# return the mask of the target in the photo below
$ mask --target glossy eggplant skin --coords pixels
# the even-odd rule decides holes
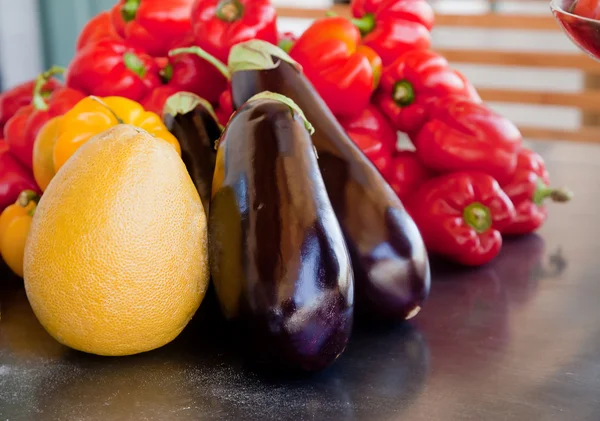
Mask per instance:
[[[195,95],[184,92],[178,94],[183,100],[187,100],[190,107],[184,111],[166,108],[164,113],[163,120],[168,130],[178,139],[181,149],[181,155],[192,180],[199,193],[206,213],[209,214],[212,183],[216,159],[216,141],[221,137],[222,129],[218,120],[208,103],[199,100]]]
[[[292,114],[290,107],[277,101],[260,99],[251,101],[240,108],[227,127],[219,145],[209,220],[209,254],[214,285],[225,319],[236,321],[258,360],[291,371],[317,371],[332,363],[344,350],[352,329],[354,289],[352,268],[341,230],[327,195],[310,137],[299,116]]]
[[[316,130],[312,138],[319,157],[318,163],[332,204],[343,231],[353,264],[356,290],[356,311],[362,317],[392,321],[409,319],[418,314],[429,293],[431,280],[429,260],[424,243],[418,229],[400,201],[381,175],[366,157],[354,144],[311,84],[295,66],[283,60],[273,57],[278,66],[268,70],[243,70],[234,72],[232,76],[232,90],[234,107],[238,107],[251,97],[263,91],[271,91],[287,96],[301,108]]]

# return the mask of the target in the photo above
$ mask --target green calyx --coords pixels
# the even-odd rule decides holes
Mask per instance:
[[[143,79],[146,74],[147,70],[144,64],[141,60],[137,55],[133,53],[128,52],[123,55],[123,59],[126,67],[137,75]]]
[[[294,101],[289,98],[281,94],[265,91],[254,96],[248,100],[248,103],[255,101],[264,100],[278,101],[288,106],[292,112],[292,114],[297,114],[301,117],[304,122],[305,127],[310,134],[314,134],[315,130],[311,123],[309,122],[304,113],[301,109]]]
[[[415,99],[415,92],[413,86],[409,81],[405,80],[400,80],[394,84],[392,95],[394,102],[398,105],[402,107],[407,106],[413,103]]]
[[[283,39],[279,41],[278,46],[280,49],[289,54],[289,53],[294,45],[294,42],[291,40],[287,39]]]
[[[49,92],[43,90],[44,87],[48,82],[52,76],[62,74],[67,70],[63,67],[57,66],[52,66],[51,68],[44,72],[39,75],[36,79],[33,92],[33,98],[32,102],[35,109],[37,110],[44,111],[48,110],[49,107],[46,101],[46,99],[50,96]]]
[[[163,82],[163,83],[167,83],[172,79],[173,75],[173,67],[171,63],[169,63],[169,64],[159,71],[159,74]]]
[[[355,18],[350,21],[358,28],[360,32],[363,37],[367,35],[372,32],[375,28],[376,24],[375,15],[368,13],[370,14],[366,14],[361,18]]]
[[[467,206],[463,211],[463,217],[464,221],[478,233],[480,234],[485,232],[491,228],[493,223],[490,209],[486,206],[478,202],[474,202]]]
[[[29,216],[33,217],[37,208],[37,204],[39,203],[40,197],[37,193],[31,190],[23,190],[19,195],[17,200],[17,204],[25,209],[32,202],[34,202],[36,206],[33,207],[28,213]]]
[[[573,197],[573,193],[566,189],[555,189],[550,187],[545,184],[541,178],[538,178],[537,183],[536,189],[533,196],[532,201],[539,206],[543,204],[544,200],[550,198],[553,202],[562,203],[566,203],[570,201]]]
[[[121,16],[125,22],[130,22],[134,20],[141,2],[141,0],[126,0],[124,4],[121,7]]]
[[[228,60],[229,69],[232,74],[239,71],[254,70],[269,70],[278,67],[281,60],[291,64],[299,70],[301,70],[301,66],[284,51],[280,48],[263,40],[253,39],[233,46],[230,52]]]
[[[214,66],[227,80],[231,80],[231,74],[227,66],[217,58],[201,48],[197,46],[190,46],[192,47],[180,48],[169,51],[169,56],[171,57],[176,56],[182,54],[191,54],[196,55],[205,60]]]
[[[199,106],[204,108],[219,126],[222,131],[225,128],[221,125],[212,105],[205,99],[195,94],[188,92],[179,92],[169,97],[165,104],[163,115],[170,115],[174,117],[178,115],[183,115],[191,112]]]
[[[233,22],[239,20],[244,14],[244,5],[238,0],[221,0],[217,6],[215,15],[219,19],[226,22]]]

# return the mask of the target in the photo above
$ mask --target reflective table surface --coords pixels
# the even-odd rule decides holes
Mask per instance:
[[[244,346],[231,337],[230,331],[219,321],[210,305],[203,305],[193,322],[174,342],[159,350],[131,357],[105,358],[83,354],[63,347],[46,334],[33,315],[21,284],[3,271],[0,277],[0,420],[330,420],[475,421],[537,420],[600,421],[600,235],[598,211],[600,204],[600,146],[557,143],[534,143],[534,147],[546,158],[554,183],[569,186],[577,195],[569,205],[551,205],[549,221],[538,234],[506,242],[500,257],[488,266],[473,271],[434,261],[433,291],[422,313],[409,324],[383,327],[358,326],[344,355],[330,368],[313,376],[284,376],[255,369],[243,359]]]

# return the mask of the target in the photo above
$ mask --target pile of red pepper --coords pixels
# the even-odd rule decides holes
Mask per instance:
[[[484,104],[472,84],[443,57],[431,50],[431,31],[434,25],[434,13],[427,0],[354,0],[351,5],[353,19],[336,16],[325,17],[314,22],[301,36],[278,32],[276,11],[269,0],[119,0],[110,11],[102,12],[87,23],[77,39],[76,53],[65,74],[65,86],[53,77],[62,70],[54,67],[37,78],[0,95],[0,174],[0,211],[15,201],[21,190],[39,191],[32,175],[32,149],[37,134],[46,122],[65,113],[85,96],[121,96],[140,102],[147,110],[162,114],[166,99],[183,90],[202,96],[214,106],[223,125],[233,113],[227,62],[232,46],[256,38],[281,47],[301,65],[303,71],[355,143],[375,165],[412,214],[421,231],[429,251],[467,265],[482,265],[495,257],[501,248],[503,235],[526,234],[540,228],[547,216],[543,200],[568,201],[568,193],[551,189],[542,157],[524,147],[518,128]],[[407,151],[398,148],[398,131],[409,137],[415,147]]]

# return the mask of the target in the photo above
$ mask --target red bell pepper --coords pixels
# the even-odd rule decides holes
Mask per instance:
[[[443,175],[425,182],[407,201],[407,207],[422,235],[429,252],[443,256],[463,265],[478,266],[490,262],[501,251],[502,241],[501,231],[513,222],[515,215],[514,206],[493,177],[481,172],[469,171]]]
[[[196,0],[192,10],[191,19],[197,45],[223,62],[227,62],[230,49],[233,45],[253,39],[260,39],[277,45],[278,38],[275,9],[269,0]]]
[[[210,102],[211,104],[216,105],[222,92],[226,89],[231,76],[226,65],[216,58],[204,50],[196,46],[189,46],[189,42],[185,42],[186,46],[182,48],[178,48],[170,51],[170,63],[162,73],[168,84],[176,88],[180,91],[192,92]]]
[[[396,153],[392,156],[391,169],[386,180],[398,196],[402,202],[405,200],[425,182],[434,177],[434,173],[425,167],[418,158],[414,151],[404,150]]]
[[[105,39],[96,43],[90,44],[78,52],[73,59],[67,71],[66,80],[67,86],[81,91],[88,95],[107,96],[120,96],[139,101],[151,91],[161,84],[158,65],[152,57],[122,41]]]
[[[171,96],[181,91],[173,86],[167,85],[162,86],[153,90],[150,94],[143,99],[140,103],[146,111],[151,111],[162,117],[166,101]]]
[[[384,65],[390,64],[400,55],[408,51],[428,49],[431,43],[430,32],[434,24],[435,17],[433,9],[426,0],[354,0],[352,4],[353,22],[361,31],[364,44],[375,50],[381,57]]]
[[[414,50],[401,56],[392,64],[384,69],[380,86],[374,101],[378,106],[394,124],[396,129],[406,133],[413,133],[421,128],[427,120],[427,112],[428,104],[433,100],[450,95],[463,96],[479,103],[480,98],[471,83],[459,72],[449,67],[447,60],[440,55],[430,50]]]
[[[22,190],[32,190],[40,194],[41,193],[31,173],[27,171],[7,149],[5,142],[0,139],[0,212],[16,201]]]
[[[59,67],[53,67],[39,76],[36,82],[32,103],[20,109],[7,123],[4,129],[4,137],[12,154],[23,164],[28,168],[32,169],[33,147],[37,134],[46,122],[52,118],[66,113],[85,96],[80,91],[65,87],[60,87],[53,90],[49,97],[45,98],[42,94],[42,88],[53,75],[65,71]]]
[[[190,17],[194,0],[121,0],[111,9],[112,21],[118,33],[131,45],[153,56],[166,56],[171,48],[191,31]]]
[[[18,85],[11,89],[4,92],[0,93],[0,138],[2,134],[4,126],[13,115],[22,107],[29,105],[33,99],[34,88],[36,84],[36,80],[32,80]],[[44,98],[48,97],[54,89],[56,89],[62,85],[59,81],[54,78],[50,78],[41,89],[40,95]]]
[[[522,143],[521,133],[513,123],[481,103],[477,103],[461,97],[446,97],[432,103],[429,109],[429,120],[417,134],[412,137],[420,160],[429,168],[438,172],[450,172],[466,170],[474,170],[488,173],[501,183],[506,183],[514,174],[517,163],[517,153]]]
[[[516,209],[516,217],[513,223],[503,229],[501,233],[517,235],[527,234],[535,231],[542,226],[547,217],[547,210],[543,203],[547,199],[563,203],[569,201],[572,195],[569,191],[551,188],[549,175],[542,157],[528,148],[522,148],[518,154],[517,169],[512,179],[502,187],[512,201]]]
[[[371,105],[366,108],[357,117],[349,119],[340,119],[340,123],[354,142],[377,168],[384,177],[388,175],[391,169],[392,151],[395,150],[398,138],[397,133],[391,126],[385,117],[373,106]]]
[[[371,48],[361,45],[360,32],[350,21],[340,17],[319,19],[311,25],[296,42],[290,52],[290,56],[302,66],[306,77],[310,80],[336,117],[351,118],[357,116],[369,105],[371,96],[379,81],[381,73],[381,59]]]
[[[221,125],[225,127],[228,123],[230,119],[234,112],[233,106],[233,102],[231,90],[228,88],[222,93],[220,97],[218,106],[215,111]]]
[[[76,43],[76,51],[78,51],[90,44],[92,44],[104,39],[120,40],[121,38],[112,23],[112,20],[110,12],[106,11],[98,14],[87,22],[79,34]]]

